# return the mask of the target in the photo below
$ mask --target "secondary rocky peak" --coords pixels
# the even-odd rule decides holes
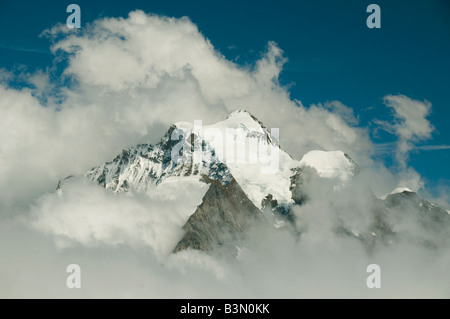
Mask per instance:
[[[244,231],[252,225],[257,220],[263,218],[263,214],[248,198],[234,178],[230,183],[226,186],[205,176],[202,178],[211,184],[201,203],[183,227],[185,234],[174,249],[174,253],[185,249],[194,249],[206,251],[225,246],[242,236]]]

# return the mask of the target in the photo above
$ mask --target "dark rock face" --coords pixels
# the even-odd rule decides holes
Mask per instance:
[[[65,181],[66,181],[74,177],[75,176],[72,175],[68,176],[62,180],[59,181],[57,186],[56,190],[60,190],[62,187]]]
[[[338,235],[350,237],[361,242],[368,252],[375,250],[379,246],[385,246],[402,241],[413,242],[427,248],[437,249],[450,243],[450,216],[446,210],[420,198],[415,192],[404,191],[400,193],[390,194],[384,199],[377,198],[373,193],[367,194],[369,197],[365,208],[371,221],[367,225],[361,224],[362,229],[353,229],[343,221],[337,220],[332,230]],[[296,228],[295,221],[297,217],[291,213],[293,207],[300,207],[309,201],[308,192],[311,174],[306,168],[294,168],[290,187],[294,204],[288,214],[290,223]],[[351,207],[336,207],[342,210],[351,209]],[[355,163],[355,175],[359,169]]]
[[[362,242],[369,252],[376,248],[379,245],[387,245],[401,241],[401,240],[417,244],[425,248],[433,249],[437,249],[448,244],[450,239],[450,215],[443,209],[427,201],[422,199],[414,192],[405,191],[400,193],[390,194],[384,199],[373,198],[372,202],[368,208],[372,216],[372,222],[368,229],[362,230],[357,237],[348,229],[341,227],[337,228],[337,233],[354,237]]]
[[[308,197],[304,189],[304,184],[307,183],[307,177],[305,173],[304,175],[304,169],[300,168],[299,168],[292,169],[293,173],[290,179],[291,180],[290,189],[290,190],[292,194],[292,198],[294,201],[296,205],[302,205],[308,198]]]
[[[354,161],[353,160],[348,154],[344,153],[344,155],[349,161],[353,166],[353,174],[355,175],[359,173],[360,172],[360,168],[358,164]]]
[[[386,198],[385,203],[386,210],[392,212],[390,213],[402,217],[411,217],[418,221],[421,227],[434,231],[450,226],[450,215],[445,210],[440,207],[420,198],[416,193],[412,192],[404,191],[405,192],[388,195]]]
[[[407,234],[410,241],[413,241],[425,247],[433,249],[448,245],[450,237],[450,216],[445,210],[440,207],[420,198],[416,193],[405,191],[404,192],[390,195],[386,197],[385,208],[392,216],[394,230],[396,225],[405,221],[415,221],[415,228]]]
[[[205,251],[209,251],[229,243],[243,235],[243,232],[258,220],[263,218],[263,214],[248,198],[234,178],[230,182],[228,185],[224,185],[218,181],[210,179],[204,175],[206,181],[211,183],[210,187],[204,197],[202,202],[191,216],[183,228],[186,233],[174,249],[174,253],[189,248]]]

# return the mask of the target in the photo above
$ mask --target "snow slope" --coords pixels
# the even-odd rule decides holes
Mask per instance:
[[[298,161],[293,159],[279,147],[279,139],[277,131],[268,129],[248,112],[240,110],[231,113],[227,119],[212,126],[210,126],[221,131],[224,137],[222,145],[218,139],[206,140],[217,150],[222,149],[223,156],[222,161],[225,162],[231,173],[248,197],[258,208],[262,208],[262,201],[269,193],[276,199],[279,205],[286,206],[292,204],[292,195],[290,189],[290,178],[293,174],[291,169],[299,165]],[[231,151],[235,157],[229,156]],[[275,136],[271,135],[275,132]]]
[[[402,193],[406,191],[407,192],[413,192],[412,190],[406,187],[397,187],[399,188],[395,188],[390,194]]]
[[[343,182],[346,182],[354,175],[357,170],[357,166],[351,159],[348,155],[341,151],[331,151],[313,150],[304,155],[300,162],[300,167],[307,166],[313,168],[317,172],[320,177],[325,178],[337,178]]]
[[[393,190],[393,191],[388,194],[386,194],[378,198],[385,200],[389,194],[390,195],[391,195],[399,193],[408,192],[413,192],[412,190],[406,187],[398,187]]]
[[[278,130],[269,130],[259,121],[247,111],[239,110],[230,114],[226,120],[212,125],[202,125],[201,120],[193,123],[179,122],[173,125],[159,143],[154,146],[145,144],[140,145],[126,149],[112,161],[94,168],[87,173],[87,177],[114,192],[128,191],[132,189],[144,192],[172,176],[197,176],[206,175],[210,178],[219,180],[225,185],[234,177],[248,197],[258,208],[262,208],[262,201],[270,193],[280,206],[292,204],[290,185],[291,169],[299,165],[298,161],[292,159],[287,153],[280,149],[278,139]]]

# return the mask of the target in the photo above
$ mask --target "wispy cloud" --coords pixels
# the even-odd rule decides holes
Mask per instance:
[[[397,142],[389,142],[387,143],[382,143],[374,144],[374,149],[376,154],[382,154],[391,153],[397,150]]]
[[[32,53],[47,54],[53,54],[49,51],[51,50],[45,50],[33,48],[27,48],[19,46],[15,46],[3,44],[0,43],[0,49],[4,49],[14,51],[28,52]]]
[[[384,97],[384,104],[394,111],[394,119],[392,123],[386,121],[376,120],[372,121],[379,126],[374,131],[375,135],[380,128],[389,133],[397,135],[398,139],[396,143],[389,143],[376,146],[376,150],[388,152],[395,150],[395,155],[398,163],[402,168],[406,168],[406,164],[410,152],[414,150],[429,150],[442,149],[442,146],[417,146],[416,143],[430,139],[434,128],[427,118],[431,111],[431,103],[427,101],[421,101],[415,100],[403,95],[388,95]]]
[[[443,150],[450,149],[450,145],[423,145],[421,146],[417,146],[415,149],[426,151],[439,150]]]
[[[376,153],[379,154],[384,154],[396,152],[397,150],[398,143],[396,142],[389,142],[387,143],[382,143],[374,144],[374,148]],[[450,145],[421,145],[417,146],[412,146],[410,150],[413,151],[426,151],[445,150],[450,149]]]

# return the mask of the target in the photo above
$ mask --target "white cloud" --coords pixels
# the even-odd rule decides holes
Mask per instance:
[[[340,116],[347,124],[351,125],[355,125],[359,124],[359,121],[357,117],[355,117],[353,109],[346,106],[339,101],[332,101],[324,104],[325,108],[330,110],[334,113]]]
[[[9,207],[36,199],[43,190],[48,191],[54,188],[60,178],[72,174],[82,174],[95,165],[109,160],[123,148],[140,143],[156,143],[173,122],[202,120],[205,125],[222,120],[232,111],[242,107],[249,110],[267,126],[280,128],[280,143],[293,157],[298,158],[311,149],[342,150],[350,154],[360,163],[370,162],[371,143],[365,129],[348,126],[341,116],[354,122],[350,110],[336,101],[332,109],[319,105],[308,108],[290,99],[287,90],[279,85],[278,80],[285,58],[281,49],[274,42],[269,42],[266,53],[251,67],[243,67],[226,60],[198,30],[197,26],[187,18],[178,19],[146,14],[141,11],[133,11],[128,18],[103,18],[80,30],[69,32],[59,25],[45,33],[54,41],[52,46],[57,67],[34,73],[20,72],[16,79],[31,84],[32,88],[14,89],[6,84],[14,80],[12,73],[3,72],[0,105],[2,138],[0,142],[0,161],[4,164],[1,171],[0,187],[8,191],[0,193],[1,205]],[[27,182],[19,185],[25,177]],[[334,115],[336,109],[342,110]]]
[[[403,95],[388,95],[384,97],[384,103],[395,111],[394,115],[397,120],[392,124],[384,123],[384,127],[388,130],[396,134],[399,138],[398,142],[397,159],[402,166],[405,167],[408,153],[413,147],[414,143],[429,139],[434,128],[428,120],[427,117],[431,110],[431,103],[427,101],[421,101],[415,100]]]
[[[400,169],[399,176],[398,187],[408,187],[416,191],[423,188],[424,183],[421,179],[420,175],[407,165],[409,154],[413,149],[418,150],[426,150],[445,149],[445,146],[415,146],[418,142],[430,139],[434,128],[427,118],[431,111],[431,103],[427,101],[421,101],[415,100],[403,95],[388,95],[384,97],[384,104],[394,110],[394,123],[378,120],[373,121],[380,126],[379,127],[392,134],[395,134],[398,138],[397,142],[388,143],[375,145],[375,149],[379,152],[388,152],[395,151],[396,159]]]
[[[60,191],[45,195],[38,200],[36,205],[31,210],[32,226],[44,232],[55,236],[59,245],[66,246],[78,242],[88,247],[95,247],[102,244],[114,246],[123,244],[135,247],[150,247],[159,261],[165,260],[170,254],[183,235],[182,227],[192,213],[200,203],[208,187],[205,183],[201,183],[196,179],[187,177],[172,184],[168,180],[150,191],[149,196],[142,194],[128,194],[128,196],[117,196],[85,179],[71,179],[65,182],[63,187]]]

